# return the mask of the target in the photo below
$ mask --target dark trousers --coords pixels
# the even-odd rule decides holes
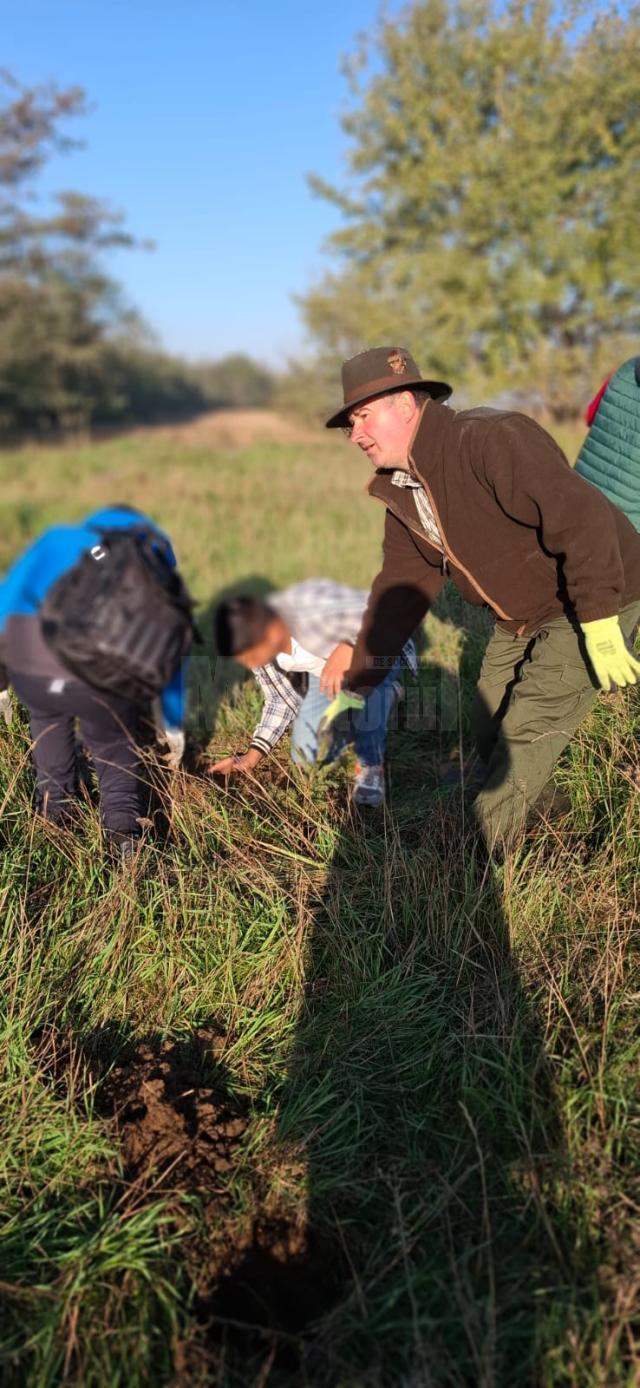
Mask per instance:
[[[62,823],[68,815],[78,791],[77,743],[75,733],[75,719],[79,720],[81,741],[89,749],[100,786],[102,823],[110,834],[136,835],[140,833],[139,818],[143,811],[143,786],[136,744],[140,711],[130,702],[76,681],[56,680],[9,671],[9,680],[19,698],[28,708],[32,738],[32,753],[36,771],[38,809],[47,819]]]

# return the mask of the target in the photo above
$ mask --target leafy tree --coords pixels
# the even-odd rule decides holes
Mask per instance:
[[[399,341],[413,348],[424,370],[450,379],[467,394],[512,392],[548,405],[557,416],[580,408],[600,373],[638,345],[640,275],[640,218],[637,211],[640,153],[640,8],[605,15],[573,11],[545,0],[449,0],[416,0],[398,21],[382,21],[374,44],[365,40],[350,66],[351,106],[342,123],[349,142],[347,186],[339,189],[313,177],[312,187],[341,211],[344,223],[327,243],[336,266],[302,301],[306,321],[327,363],[377,341]]]

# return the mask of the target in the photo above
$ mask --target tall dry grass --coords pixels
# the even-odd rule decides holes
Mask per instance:
[[[453,805],[436,794],[438,761],[464,736],[464,718],[484,631],[461,634],[467,615],[453,597],[427,626],[421,704],[407,687],[406,720],[389,741],[389,811],[363,825],[348,809],[348,767],[308,777],[288,764],[285,747],[250,780],[221,792],[194,771],[179,773],[165,790],[166,841],[148,839],[130,876],[114,873],[104,862],[97,809],[86,804],[74,835],[54,830],[32,816],[28,729],[19,714],[0,739],[3,1196],[1,1355],[6,1383],[127,1384],[629,1385],[637,1381],[638,701],[635,693],[604,698],[557,770],[572,811],[557,823],[539,821],[507,864],[489,871],[478,859]],[[116,498],[143,505],[170,529],[204,607],[232,583],[255,574],[281,584],[305,573],[326,572],[365,584],[376,563],[380,519],[361,497],[347,454],[333,446],[255,448],[214,455],[197,445],[175,449],[149,438],[3,458],[6,555],[45,523]],[[224,672],[209,746],[218,752],[245,740],[258,706],[255,690]],[[445,706],[461,710],[462,730],[438,718]]]

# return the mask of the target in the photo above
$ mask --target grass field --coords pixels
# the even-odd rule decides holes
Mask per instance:
[[[407,1388],[633,1385],[639,1380],[638,975],[630,948],[638,914],[638,694],[606,696],[557,770],[573,806],[562,825],[539,823],[507,866],[480,879],[450,806],[435,797],[437,763],[455,752],[487,629],[450,593],[426,624],[421,681],[406,693],[404,723],[389,740],[389,812],[362,825],[349,812],[345,768],[311,777],[288,766],[286,746],[252,779],[225,792],[203,779],[196,754],[243,746],[258,706],[254,687],[202,655],[194,680],[192,770],[177,775],[167,805],[167,842],[143,847],[137,877],[119,877],[104,866],[96,810],[87,805],[78,835],[59,832],[32,818],[27,726],[19,714],[1,735],[2,1221],[0,1365],[7,1385],[264,1387]],[[383,513],[362,495],[367,473],[344,444],[295,436],[222,448],[201,430],[1,454],[1,567],[43,526],[118,500],[145,508],[169,530],[206,624],[217,595],[242,582],[280,585],[318,573],[366,586],[376,570]]]

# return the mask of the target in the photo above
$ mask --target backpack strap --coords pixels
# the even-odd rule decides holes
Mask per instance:
[[[98,537],[99,541],[108,543],[112,539],[119,539],[125,536],[132,538],[139,542],[142,550],[148,553],[151,564],[160,558],[173,577],[176,586],[173,596],[178,606],[182,609],[190,624],[195,645],[204,645],[204,640],[196,624],[193,612],[194,604],[181,578],[169,539],[153,526],[148,524],[136,525],[135,520],[130,526],[116,527],[91,527]]]

